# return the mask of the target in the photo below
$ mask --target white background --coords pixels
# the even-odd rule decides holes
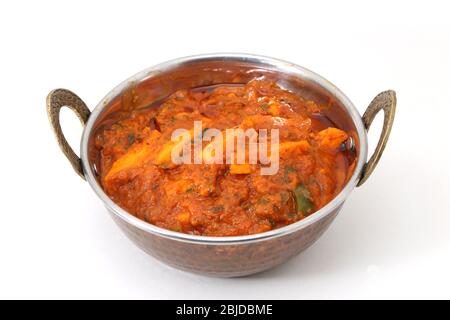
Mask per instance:
[[[450,8],[445,2],[377,1],[371,4],[361,1],[208,1],[77,1],[2,1],[0,5],[0,142],[0,298],[248,298],[450,298]],[[52,88],[63,87],[75,91],[92,108],[110,89],[129,76],[147,67],[176,57],[209,52],[241,52],[261,54],[291,61],[311,69],[331,80],[349,96],[362,114],[370,101],[378,92],[391,88],[398,92],[398,109],[390,141],[379,165],[367,183],[352,193],[340,214],[326,234],[308,251],[276,269],[251,277],[236,279],[215,279],[183,273],[164,266],[138,249],[119,231],[90,187],[75,174],[56,144],[45,113],[45,97]],[[72,113],[63,110],[63,126],[70,142],[78,149],[81,127]],[[381,120],[377,118],[377,126],[369,136],[372,150],[377,141]]]

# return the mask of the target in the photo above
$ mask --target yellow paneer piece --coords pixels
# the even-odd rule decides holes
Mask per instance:
[[[253,171],[253,167],[249,164],[234,164],[230,165],[230,173],[233,174],[249,174]]]
[[[302,140],[298,141],[292,141],[286,142],[279,144],[279,153],[280,157],[288,155],[295,151],[299,151],[304,152],[309,150],[310,146],[310,144],[305,140]]]
[[[341,130],[336,128],[331,127],[318,132],[317,136],[317,140],[320,147],[325,149],[334,150],[338,149],[342,143],[343,142],[348,139],[348,134],[345,132]]]
[[[114,163],[110,170],[105,177],[106,182],[119,172],[125,170],[141,166],[145,162],[151,158],[154,149],[148,145],[154,143],[156,139],[162,135],[157,131],[155,130],[151,132],[149,137],[145,139],[143,143],[133,145],[128,151],[128,152],[114,162]]]
[[[155,160],[155,164],[159,166],[162,166],[168,168],[174,167],[175,165],[171,160],[171,155],[172,149],[178,144],[176,143],[171,141],[163,145],[157,156]]]
[[[177,220],[181,223],[182,223],[186,224],[190,222],[190,213],[186,212],[185,213],[181,213],[176,216],[176,220]]]

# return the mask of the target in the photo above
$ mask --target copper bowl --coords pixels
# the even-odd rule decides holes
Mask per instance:
[[[65,89],[56,89],[47,96],[47,108],[49,119],[61,148],[77,173],[86,180],[105,205],[113,219],[124,233],[138,246],[149,254],[169,265],[182,270],[211,276],[232,277],[249,275],[277,266],[306,249],[315,242],[333,221],[351,191],[365,182],[374,169],[385,147],[394,119],[396,100],[395,91],[385,91],[376,96],[362,117],[349,99],[334,85],[316,73],[294,64],[276,59],[261,56],[242,54],[209,54],[182,58],[163,63],[142,71],[120,84],[106,95],[91,112],[77,95]],[[329,103],[333,106],[325,113],[337,126],[347,131],[353,140],[357,157],[355,169],[346,186],[330,203],[305,219],[281,228],[258,234],[229,237],[213,237],[192,235],[166,230],[136,218],[113,202],[105,193],[99,183],[95,165],[98,155],[92,141],[95,132],[104,122],[108,115],[126,105],[138,108],[160,101],[176,90],[225,83],[245,83],[258,75],[275,81],[282,87],[298,93],[319,103]],[[61,130],[59,119],[60,109],[65,106],[75,112],[84,125],[79,158],[68,144]],[[367,131],[379,110],[384,110],[383,130],[373,155],[367,162]]]

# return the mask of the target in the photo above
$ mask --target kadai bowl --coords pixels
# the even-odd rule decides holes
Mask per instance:
[[[317,240],[333,221],[351,191],[365,182],[376,166],[386,145],[393,122],[396,103],[395,91],[384,91],[375,97],[362,117],[348,98],[330,82],[309,70],[291,63],[267,57],[242,54],[210,54],[177,59],[146,69],[125,81],[108,93],[91,112],[78,96],[66,89],[56,89],[47,96],[47,111],[60,147],[80,177],[86,180],[103,203],[121,230],[139,247],[154,257],[175,268],[205,275],[227,277],[244,276],[272,268],[306,249]],[[60,127],[59,112],[62,107],[68,107],[77,114],[84,126],[79,158],[68,144]],[[383,130],[373,155],[368,159],[367,131],[376,115],[382,109],[384,113]]]

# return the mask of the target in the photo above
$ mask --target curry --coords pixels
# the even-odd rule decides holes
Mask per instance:
[[[227,84],[177,91],[158,105],[123,111],[117,114],[95,134],[95,145],[100,155],[97,167],[101,184],[108,196],[121,207],[138,218],[160,227],[189,234],[211,236],[236,236],[264,232],[296,222],[312,214],[327,204],[342,190],[354,170],[355,154],[346,146],[349,139],[349,134],[338,128],[323,113],[330,105],[320,105],[299,95],[281,88],[273,82],[258,78],[241,85]],[[247,154],[243,163],[236,163],[234,154],[231,162],[217,163],[206,160],[218,154],[205,151],[219,138],[200,140],[200,145],[191,149],[199,150],[200,162],[194,162],[195,152],[188,155],[189,163],[174,163],[173,158],[174,150],[181,141],[185,147],[206,136],[210,128],[222,133],[231,128],[254,129],[257,135],[260,130],[277,130],[277,141],[269,137],[268,155],[274,145],[277,152],[277,170],[274,174],[262,175],[260,169],[268,165],[259,160],[251,162]],[[173,132],[181,128],[188,132],[176,142],[173,138]],[[193,129],[195,121],[201,121],[203,128],[200,134]]]

